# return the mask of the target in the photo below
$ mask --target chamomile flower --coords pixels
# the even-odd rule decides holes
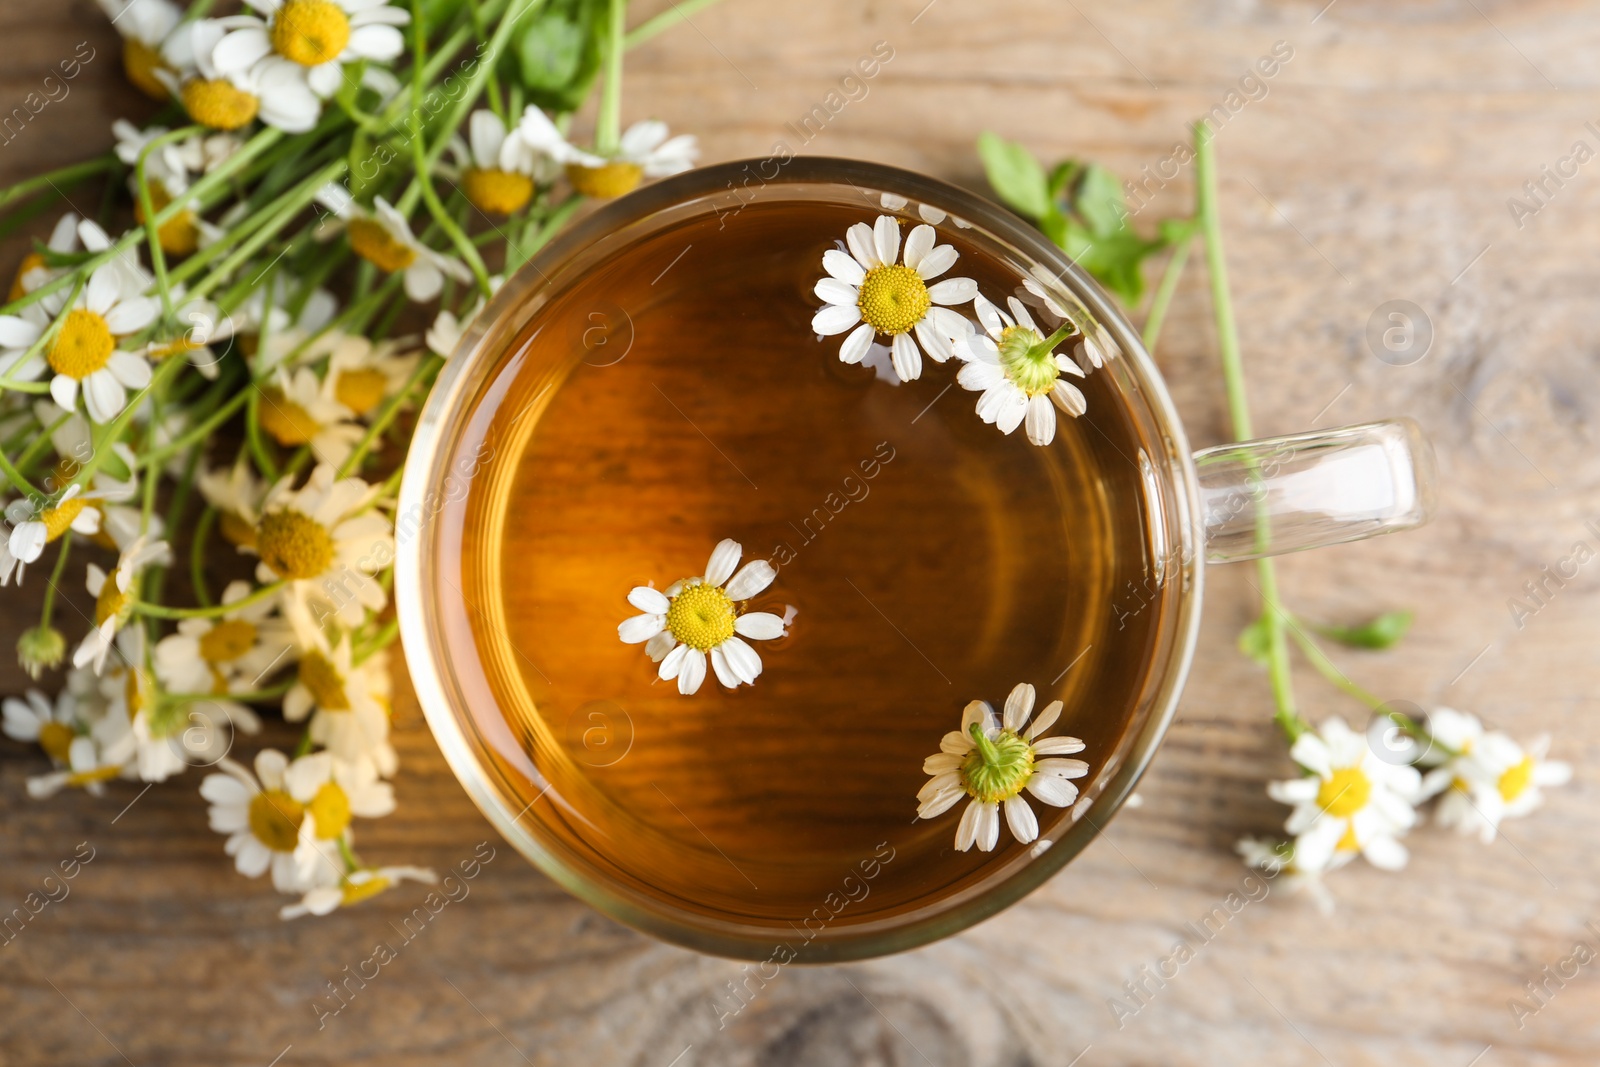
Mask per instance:
[[[398,27],[410,24],[410,14],[404,8],[389,5],[386,0],[246,0],[247,5],[265,17],[242,15],[219,20],[230,30],[214,50],[213,61],[224,75],[244,71],[275,55],[301,68],[307,86],[325,100],[335,94],[342,84],[343,65],[364,60],[387,62],[397,58],[405,48],[404,38]]]
[[[303,356],[307,361],[327,356],[328,364],[325,379],[332,383],[332,397],[360,418],[373,413],[384,400],[399,392],[410,379],[420,359],[418,352],[400,353],[400,343],[392,341],[373,342],[367,338],[330,330],[308,345]]]
[[[472,273],[461,261],[429,248],[415,237],[406,218],[383,197],[377,197],[371,210],[356,203],[344,188],[335,183],[326,187],[318,194],[317,201],[343,221],[351,250],[385,272],[402,272],[407,297],[417,302],[431,301],[439,295],[447,275],[464,284],[473,281]]]
[[[218,530],[226,541],[240,549],[254,549],[257,524],[259,520],[259,506],[267,491],[265,483],[256,477],[252,466],[242,459],[230,468],[203,472],[197,480],[199,490],[209,506],[216,510]]]
[[[1039,738],[1058,719],[1064,703],[1053,700],[1028,727],[1036,696],[1034,686],[1022,682],[1009,693],[999,721],[989,703],[974,700],[964,709],[961,730],[947,733],[940,742],[940,752],[924,761],[924,772],[932,776],[918,793],[918,818],[932,819],[948,810],[963,797],[970,798],[957,827],[955,848],[965,852],[975,845],[982,851],[992,851],[998,843],[1000,812],[1003,807],[1008,828],[1019,843],[1026,844],[1038,838],[1038,822],[1031,807],[1021,794],[1025,790],[1044,805],[1068,807],[1078,798],[1078,787],[1071,781],[1087,774],[1088,764],[1082,760],[1059,758],[1083,751],[1085,743],[1074,737]]]
[[[442,358],[449,359],[467,330],[472,324],[485,305],[485,299],[480,292],[470,305],[459,317],[448,310],[441,310],[425,333],[424,341],[429,351]],[[494,275],[489,278],[491,293],[497,292],[503,281],[503,275]]]
[[[94,564],[87,565],[87,590],[95,599],[94,626],[74,653],[73,665],[80,668],[91,665],[97,675],[102,672],[116,635],[131,615],[138,575],[143,568],[152,564],[167,565],[171,560],[170,546],[164,541],[139,537],[122,552],[116,568],[109,575]]]
[[[69,745],[65,767],[45,774],[29,777],[25,788],[31,798],[44,799],[67,787],[81,788],[91,795],[98,796],[104,792],[104,783],[121,776],[123,772],[122,764],[105,760],[99,747],[91,737],[79,735],[73,738]]]
[[[279,910],[282,920],[289,920],[308,915],[324,916],[341,907],[347,907],[372,898],[405,881],[433,884],[437,882],[437,876],[432,870],[413,866],[392,866],[379,868],[365,868],[348,874],[339,885],[318,887],[306,892],[298,903],[284,906]]]
[[[979,294],[973,304],[983,331],[954,344],[956,353],[965,363],[958,375],[958,381],[966,390],[981,392],[976,411],[982,420],[1009,434],[1025,422],[1029,442],[1041,446],[1052,443],[1056,430],[1056,408],[1074,418],[1087,410],[1084,396],[1065,376],[1083,377],[1083,371],[1067,356],[1053,351],[1069,324],[1045,338],[1024,305],[1014,297],[1009,298],[1010,316]]]
[[[192,121],[214,130],[232,131],[244,128],[258,117],[265,123],[293,134],[311,130],[321,112],[321,103],[307,83],[303,67],[272,54],[245,68],[223,70],[216,61],[216,52],[229,33],[225,20],[202,19],[180,26],[165,41],[162,52],[164,66],[153,74],[182,105]]]
[[[348,840],[352,818],[381,818],[395,810],[393,787],[379,778],[376,770],[369,761],[348,762],[338,759],[330,752],[322,751],[299,758],[286,770],[284,778],[286,791],[305,808],[313,823],[313,837],[320,842]]]
[[[1457,828],[1463,834],[1477,833],[1485,844],[1493,842],[1504,819],[1526,815],[1543,803],[1543,787],[1559,786],[1571,780],[1571,765],[1546,759],[1550,737],[1540,736],[1525,749],[1502,731],[1485,731],[1476,716],[1448,708],[1437,708],[1428,715],[1428,731],[1437,742],[1455,752],[1423,776],[1423,795],[1442,795],[1434,817],[1440,826]],[[1424,762],[1438,762],[1436,750],[1425,755]]]
[[[370,764],[381,776],[392,776],[397,768],[398,758],[389,740],[390,718],[390,683],[387,652],[380,651],[355,665],[348,635],[331,648],[322,643],[301,653],[296,682],[284,698],[284,717],[294,723],[311,716],[309,730],[311,738],[341,760],[357,764]]]
[[[179,621],[176,632],[160,639],[154,650],[154,666],[157,676],[169,690],[181,693],[211,693],[219,695],[243,689],[256,689],[269,672],[292,664],[297,646],[292,628],[278,614],[277,598],[269,598],[231,610],[215,618],[190,618]],[[225,606],[247,599],[254,590],[249,582],[235,580],[224,590],[221,603]]]
[[[1079,351],[1083,362],[1096,369],[1101,368],[1118,353],[1118,347],[1107,331],[1089,316],[1082,314],[1075,316],[1069,314],[1047,286],[1054,281],[1040,269],[1038,277],[1026,277],[1023,281],[1026,291],[1033,296],[1058,323],[1073,322],[1077,327]]]
[[[0,731],[12,739],[37,744],[58,768],[70,764],[69,751],[72,743],[81,734],[77,727],[77,703],[71,692],[63,690],[53,702],[38,689],[28,689],[22,698],[9,697],[0,702]]]
[[[1285,826],[1294,839],[1294,853],[1303,869],[1325,870],[1339,852],[1358,852],[1376,867],[1393,870],[1406,865],[1408,852],[1396,839],[1416,823],[1415,803],[1420,799],[1421,777],[1414,767],[1390,764],[1377,756],[1364,736],[1353,731],[1340,719],[1329,719],[1315,732],[1304,732],[1290,748],[1290,757],[1308,773],[1294,780],[1270,782],[1268,796],[1295,807]]]
[[[103,238],[104,242],[98,250],[102,250],[110,244],[109,236],[96,224],[69,212],[58,219],[45,246],[47,252],[58,254],[75,252],[80,248],[80,230],[87,231],[92,239]],[[47,266],[43,252],[29,251],[18,264],[8,296],[8,301],[16,301],[56,277],[60,271]],[[0,346],[13,347],[1,335]],[[23,312],[44,310],[36,306]],[[8,365],[0,364],[0,371]]]
[[[769,640],[784,636],[784,619],[768,612],[742,612],[740,605],[770,586],[777,572],[766,560],[752,560],[735,573],[743,550],[739,543],[725,538],[716,546],[707,563],[705,575],[676,581],[664,591],[648,586],[635,587],[628,595],[629,603],[644,613],[625,620],[618,628],[619,639],[628,644],[645,643],[647,656],[659,663],[658,676],[664,680],[677,680],[679,693],[689,696],[698,690],[705,678],[708,658],[718,680],[726,689],[754,683],[762,670],[761,658],[744,639]]]
[[[38,509],[33,517],[16,523],[7,539],[11,556],[23,564],[35,562],[40,556],[46,544],[56,540],[69,531],[86,536],[98,533],[101,526],[101,512],[90,505],[90,500],[78,485],[70,485],[54,503]],[[16,504],[11,517],[15,518]]]
[[[261,388],[257,412],[261,428],[278,443],[287,447],[309,445],[318,462],[337,466],[343,463],[365,432],[364,428],[352,421],[355,413],[336,398],[332,387],[307,366],[291,372],[280,366],[272,384]]]
[[[620,135],[617,152],[605,156],[573,146],[543,111],[530,105],[525,111],[519,126],[522,138],[534,151],[562,165],[574,189],[585,196],[603,198],[620,196],[636,188],[642,179],[665,177],[690,169],[699,155],[697,141],[693,135],[670,137],[667,125],[659,120],[645,120],[631,126]]]
[[[1307,868],[1299,861],[1292,845],[1288,843],[1274,843],[1267,840],[1247,837],[1237,842],[1235,848],[1247,866],[1264,871],[1268,876],[1281,879],[1281,883],[1290,893],[1305,893],[1325,916],[1334,910],[1334,900],[1322,879],[1325,874],[1351,861],[1356,853],[1349,851],[1336,851],[1329,858],[1326,866],[1319,868]]]
[[[377,491],[358,477],[336,480],[334,467],[324,464],[316,466],[303,489],[293,490],[291,477],[283,478],[266,496],[255,532],[254,550],[260,557],[256,579],[263,583],[281,579],[287,581],[282,608],[303,646],[314,646],[323,637],[322,624],[331,619],[350,629],[361,624],[367,611],[379,611],[387,604],[384,588],[372,576],[394,559],[393,526],[384,515],[368,509]]]
[[[165,66],[161,53],[162,44],[182,20],[183,10],[170,0],[98,0],[99,5],[123,40],[122,58],[125,73],[129,81],[142,92],[153,99],[164,102],[168,97],[167,88],[155,73]]]
[[[451,140],[451,148],[459,166],[462,192],[476,207],[488,214],[510,215],[526,206],[534,191],[536,170],[540,157],[523,138],[518,127],[508,130],[498,115],[491,110],[484,109],[473,112],[468,123],[469,142],[457,136]]]
[[[846,364],[861,363],[877,334],[890,337],[894,372],[903,381],[915,380],[921,373],[923,352],[939,363],[954,355],[953,342],[971,333],[971,324],[951,307],[971,302],[978,293],[974,280],[958,277],[927,284],[953,267],[959,255],[952,245],[937,245],[934,227],[924,224],[914,227],[902,246],[898,221],[891,215],[880,215],[872,226],[856,222],[846,233],[847,252],[832,248],[823,254],[823,266],[829,276],[817,282],[814,293],[827,304],[812,318],[812,330],[823,337],[849,332],[839,350],[839,359]]]
[[[174,317],[183,331],[180,335],[151,341],[142,352],[146,358],[154,361],[183,356],[208,380],[214,380],[219,376],[221,360],[236,329],[236,320],[205,297],[187,298],[181,287],[174,287]]]
[[[315,818],[288,790],[287,776],[292,764],[281,752],[266,748],[255,757],[253,772],[227,757],[218,762],[219,773],[208,774],[202,781],[199,792],[209,803],[209,822],[212,830],[229,836],[224,850],[234,858],[238,872],[253,879],[270,870],[274,888],[284,893],[299,893],[320,885],[338,884],[344,873],[335,849],[319,846],[314,836]]]
[[[45,349],[45,360],[52,375],[49,394],[64,410],[75,410],[81,390],[89,417],[98,424],[111,421],[127,406],[127,389],[142,390],[151,380],[151,365],[139,355],[119,348],[120,340],[153,324],[160,309],[157,300],[143,295],[142,269],[134,269],[117,259],[96,268]],[[26,349],[42,337],[47,325],[34,318],[0,315],[0,347]]]

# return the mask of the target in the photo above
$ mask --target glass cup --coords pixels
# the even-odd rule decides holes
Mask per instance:
[[[1174,715],[1196,644],[1206,563],[1235,561],[1349,541],[1421,525],[1433,506],[1431,453],[1413,421],[1403,419],[1192,450],[1160,374],[1133,327],[1096,282],[1036,230],[997,205],[939,181],[882,165],[825,158],[771,159],[709,167],[659,182],[599,209],[541,250],[511,278],[468,328],[424,406],[409,455],[397,512],[396,602],[408,668],[423,710],[447,761],[476,804],[513,846],[574,895],[623,922],[692,949],[753,960],[846,960],[901,951],[958,932],[1020,899],[1064,866],[1095,837],[1135,787]],[[797,926],[663,902],[632,887],[525,815],[531,805],[509,780],[508,762],[537,784],[539,774],[488,700],[448,622],[462,611],[456,578],[442,570],[450,524],[437,521],[471,476],[458,451],[472,420],[472,406],[530,316],[554,293],[632,241],[699,217],[732,218],[750,205],[820,202],[854,205],[868,221],[880,211],[953,224],[967,243],[1033,282],[1071,317],[1104,362],[1091,373],[1105,376],[1141,445],[1136,456],[1141,544],[1122,546],[1141,560],[1142,573],[1118,602],[1158,613],[1141,689],[1125,710],[1128,726],[1081,785],[1083,799],[1032,848],[960,891],[890,915],[824,923],[795,949]]]

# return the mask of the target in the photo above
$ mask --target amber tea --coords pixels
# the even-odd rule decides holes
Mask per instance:
[[[900,382],[888,337],[875,337],[858,364],[840,361],[841,337],[813,332],[824,252],[849,251],[846,230],[885,213],[876,201],[754,202],[732,217],[701,213],[616,245],[600,265],[538,294],[520,334],[477,393],[452,465],[468,488],[439,515],[440,572],[460,593],[459,620],[445,610],[447,654],[464,669],[470,711],[494,754],[491,772],[526,803],[518,819],[542,840],[644,899],[724,920],[804,930],[877,921],[961,892],[1048,840],[1075,811],[1034,802],[1041,841],[1020,845],[1002,824],[994,849],[955,849],[963,803],[932,819],[916,817],[925,764],[976,698],[999,708],[1019,681],[1036,686],[1038,705],[1065,704],[1050,734],[1081,738],[1091,782],[1117,750],[1151,663],[1163,592],[1148,581],[1138,436],[1104,371],[1072,378],[1087,407],[1042,447],[979,419],[977,394],[956,381],[963,362],[924,358],[918,378]],[[653,624],[707,642],[732,632],[727,610],[766,617],[767,637],[745,641],[760,659],[754,682],[727,689],[719,675],[750,663],[710,659],[696,691],[686,696],[651,657],[660,647],[619,638],[619,623],[663,606],[674,582],[705,576],[713,549],[726,538],[742,547],[740,566],[766,559],[776,575],[747,599],[705,589],[673,600],[677,617]],[[1032,299],[1012,266],[986,256],[951,219],[933,229],[959,256],[949,274],[973,279],[989,300]],[[895,225],[905,242],[921,220],[909,214]]]

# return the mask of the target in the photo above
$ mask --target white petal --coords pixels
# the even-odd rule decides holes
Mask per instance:
[[[909,382],[920,377],[922,366],[920,350],[909,334],[900,334],[893,337],[891,359],[892,365],[900,381]]]
[[[645,651],[652,661],[658,663],[668,655],[677,644],[677,638],[668,630],[664,629],[646,642]]]
[[[1087,409],[1086,401],[1081,391],[1071,384],[1058,379],[1049,395],[1050,400],[1067,415],[1074,417],[1082,415]]]
[[[1036,699],[1036,692],[1033,686],[1027,683],[1018,683],[1008,695],[1003,711],[1002,726],[1015,732],[1020,731],[1032,710]]]
[[[211,52],[211,62],[219,73],[228,74],[245,71],[272,52],[272,46],[267,31],[263,28],[253,26],[234,30],[226,34]]]
[[[905,243],[903,255],[903,264],[915,270],[918,269],[923,259],[934,246],[936,238],[933,228],[927,225],[917,225],[908,236]]]
[[[679,692],[683,695],[691,695],[698,691],[707,673],[707,659],[705,653],[697,649],[689,649],[682,662],[682,668],[677,679]]]
[[[1032,743],[1036,757],[1070,755],[1083,751],[1086,746],[1081,740],[1073,737],[1060,736],[1040,739]]]
[[[970,802],[964,811],[957,828],[956,842],[955,846],[958,851],[968,852],[976,840],[981,804],[975,800]]]
[[[385,61],[394,59],[405,49],[404,37],[396,27],[382,24],[367,24],[354,29],[350,37],[347,49],[364,58]]]
[[[1075,802],[1078,796],[1078,787],[1070,781],[1051,775],[1035,774],[1029,778],[1024,789],[1045,804],[1057,807],[1066,807]]]
[[[871,346],[876,331],[870,324],[862,323],[850,333],[840,347],[839,356],[841,362],[852,365],[861,363]]]
[[[1063,708],[1063,701],[1056,700],[1047,705],[1034,720],[1028,729],[1025,736],[1030,741],[1040,736],[1056,722]],[[1068,738],[1061,738],[1056,740],[1065,740],[1077,742],[1079,747],[1073,751],[1081,751],[1084,745],[1076,739]]]
[[[670,600],[659,591],[647,586],[632,588],[627,598],[629,603],[643,612],[650,614],[659,614],[664,615],[670,610]]]
[[[740,601],[749,599],[768,587],[775,578],[777,573],[770,563],[764,560],[751,560],[728,583],[724,591],[731,600]]]
[[[969,278],[950,278],[935,284],[929,288],[929,297],[934,303],[949,306],[964,304],[974,299],[978,292],[976,281]]]
[[[106,368],[117,380],[130,389],[140,390],[149,385],[152,377],[151,365],[144,357],[118,350],[114,352],[107,362]]]
[[[663,680],[671,680],[677,677],[690,650],[687,645],[677,645],[665,658],[661,663],[657,675]]]
[[[104,369],[89,375],[83,382],[86,409],[92,421],[103,424],[112,421],[123,409],[126,404],[126,389],[113,375]]]
[[[1367,841],[1362,848],[1362,855],[1374,866],[1390,871],[1402,869],[1408,861],[1408,853],[1405,847],[1392,837],[1380,836]]]
[[[741,680],[732,670],[721,647],[712,649],[710,654],[711,666],[720,684],[729,689],[735,689],[741,684]]]
[[[1005,813],[1007,824],[1012,834],[1019,843],[1028,844],[1038,837],[1038,827],[1037,820],[1029,805],[1020,795],[1009,797],[1004,803]]]
[[[859,299],[859,293],[856,287],[831,277],[825,277],[815,282],[814,291],[816,296],[831,305],[856,305]]]
[[[439,267],[424,259],[419,259],[404,271],[404,289],[410,299],[419,303],[427,303],[437,297],[442,289],[444,280],[443,274]]]
[[[985,803],[980,806],[976,830],[976,845],[982,851],[992,851],[998,842],[999,822],[998,803]]]
[[[784,626],[782,618],[775,614],[764,612],[751,612],[738,617],[735,624],[735,631],[742,636],[757,640],[771,640],[783,636]]]
[[[900,233],[896,218],[886,215],[880,215],[876,220],[873,227],[873,249],[879,261],[885,264],[894,264],[898,255],[900,244]]]
[[[39,339],[41,331],[39,326],[17,316],[9,315],[0,315],[0,347],[21,349],[29,346]]]
[[[762,664],[759,656],[753,648],[737,637],[730,637],[720,646],[730,667],[737,676],[748,684],[753,684],[762,671]]]
[[[618,634],[621,641],[628,644],[634,644],[648,641],[663,630],[666,618],[664,614],[644,614],[629,618],[618,625]]]
[[[948,270],[958,260],[958,253],[950,244],[936,246],[925,254],[915,268],[923,281],[929,281]]]
[[[860,310],[854,304],[846,305],[829,304],[818,310],[814,316],[811,324],[813,332],[821,336],[830,336],[845,332],[861,321]]]
[[[852,287],[859,287],[865,276],[864,268],[850,255],[836,249],[830,249],[823,254],[823,267],[830,276]]]
[[[1055,409],[1047,395],[1038,395],[1030,398],[1027,405],[1025,419],[1027,435],[1031,443],[1037,446],[1047,446],[1053,441],[1056,430],[1056,422]]]
[[[873,229],[865,223],[855,223],[847,230],[846,243],[851,254],[863,268],[867,269],[884,264],[875,252]]]
[[[954,353],[952,342],[935,324],[931,316],[926,316],[914,325],[915,338],[931,358],[940,363],[946,362]]]
[[[717,544],[710,556],[705,569],[704,578],[707,583],[714,586],[722,586],[734,572],[742,554],[742,546],[732,539],[724,539]],[[742,597],[731,597],[736,600]]]

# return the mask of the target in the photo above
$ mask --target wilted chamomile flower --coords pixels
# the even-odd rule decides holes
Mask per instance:
[[[33,680],[37,680],[44,671],[56,669],[65,657],[66,641],[61,632],[50,626],[40,625],[26,630],[17,643],[18,662]]]

